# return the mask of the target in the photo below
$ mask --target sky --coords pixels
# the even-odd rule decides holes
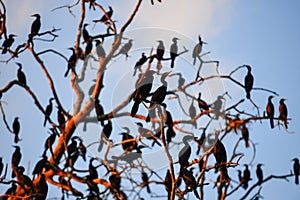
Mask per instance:
[[[118,104],[124,96],[122,87],[133,87],[133,83],[125,81],[131,77],[132,67],[128,70],[127,65],[133,65],[142,51],[150,52],[151,47],[156,47],[158,38],[164,40],[167,49],[171,44],[171,38],[175,36],[180,37],[179,50],[185,46],[189,49],[193,48],[199,34],[208,44],[204,46],[204,51],[212,52],[206,58],[210,60],[220,60],[220,65],[219,69],[221,74],[227,74],[238,66],[248,64],[252,66],[252,72],[255,78],[254,87],[261,87],[274,90],[280,95],[273,100],[278,115],[278,103],[281,98],[287,98],[290,119],[289,132],[276,128],[272,130],[266,121],[253,123],[249,126],[250,136],[257,145],[257,155],[251,170],[254,181],[256,180],[255,171],[256,163],[264,163],[263,169],[266,177],[271,174],[278,175],[288,174],[292,168],[291,158],[300,157],[300,151],[298,147],[300,139],[299,128],[300,109],[298,105],[299,93],[299,77],[300,71],[297,60],[300,53],[300,20],[300,2],[291,0],[287,1],[279,0],[270,1],[204,0],[199,1],[193,0],[182,1],[178,0],[164,0],[151,7],[150,0],[143,2],[137,15],[125,36],[134,38],[134,42],[130,56],[126,62],[124,57],[117,57],[112,63],[109,69],[115,78],[105,80],[107,85],[100,97],[108,110]],[[72,9],[76,17],[69,14],[67,9],[62,9],[50,12],[54,8],[65,4],[69,1],[23,1],[11,0],[5,1],[7,9],[7,26],[8,32],[17,34],[15,45],[25,40],[30,29],[30,25],[33,20],[30,15],[38,12],[42,17],[42,31],[53,27],[62,28],[57,39],[54,43],[37,41],[35,47],[39,50],[54,48],[68,56],[72,53],[66,49],[74,45],[76,35],[70,33],[76,33],[78,21],[78,8]],[[42,128],[43,117],[35,107],[31,98],[20,88],[16,87],[1,98],[8,121],[12,123],[15,116],[20,116],[23,159],[21,164],[29,166],[31,172],[33,166],[40,157],[36,153],[42,149],[48,127]],[[15,62],[22,62],[30,88],[38,94],[41,103],[46,106],[51,94],[47,81],[37,63],[33,61],[32,55],[26,52],[17,59],[10,62],[0,64],[0,88],[4,87],[7,82],[15,78],[17,69]],[[67,108],[71,111],[74,98],[70,85],[70,78],[63,78],[63,74],[66,69],[66,62],[54,54],[42,56],[50,73],[55,77],[56,87],[61,89],[59,95]],[[294,179],[290,177],[289,182],[282,180],[274,180],[264,185],[261,193],[265,199],[297,199],[300,194],[299,186],[294,185]],[[212,103],[214,96],[213,92],[231,91],[230,95],[235,99],[245,94],[241,88],[227,81],[221,81],[196,88],[192,93],[196,95],[199,88],[204,87],[208,88],[205,98]],[[105,10],[111,5],[115,10],[114,16],[119,27],[129,17],[129,13],[133,8],[135,1],[101,1]],[[0,154],[6,163],[10,163],[10,157],[13,150],[11,146],[12,138],[1,120],[0,127]],[[191,64],[191,51],[179,58],[173,72],[186,72],[186,78],[192,77],[195,71]],[[262,111],[265,107],[269,93],[262,91],[253,91],[251,95]],[[95,26],[91,23],[87,30],[94,33],[105,31],[104,26]],[[98,12],[90,12],[86,17],[87,22],[98,18],[102,15]],[[227,148],[231,149],[236,137],[232,136],[226,139]],[[233,76],[238,80],[243,81],[245,71],[241,70]],[[130,122],[122,121],[116,121],[116,131],[121,131],[122,124]],[[208,74],[214,69],[214,65],[208,65],[202,72]],[[245,192],[241,188],[236,195],[231,196],[227,199],[236,199]],[[90,136],[84,135],[80,129],[81,136],[92,141],[97,134]],[[237,180],[237,169],[232,169],[229,174]],[[215,193],[208,191],[207,199],[215,199]],[[248,101],[243,108],[253,111],[253,107]],[[251,156],[244,156],[242,163],[248,163]],[[89,70],[88,76],[92,80],[94,76],[93,70]],[[109,39],[103,44],[107,49],[111,43]],[[97,127],[91,127],[95,132],[100,131]],[[186,117],[181,112],[177,117]],[[0,192],[6,190],[1,185]],[[0,61],[8,57],[1,56]],[[86,87],[90,86],[91,82],[87,82]],[[228,105],[233,102],[228,98]],[[94,66],[95,62],[88,65]],[[113,86],[110,82],[117,83]],[[193,193],[189,197],[194,198]],[[161,169],[161,165],[156,168]]]

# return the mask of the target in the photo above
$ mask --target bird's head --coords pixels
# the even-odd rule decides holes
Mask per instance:
[[[127,127],[122,127],[125,131],[126,129],[126,133],[129,133],[130,131],[131,130]]]
[[[40,18],[40,15],[38,14],[34,14],[30,16],[33,17]]]
[[[268,98],[268,100],[270,100],[274,98],[276,96],[270,95]]]
[[[136,123],[139,127],[143,127],[143,124],[140,122],[136,122]]]
[[[171,40],[174,42],[175,42],[181,39],[178,39],[180,38],[175,37]]]
[[[22,64],[17,62],[16,63],[19,67],[19,69],[22,69]]]
[[[281,100],[280,98],[280,103],[285,103],[283,102],[288,100],[289,99],[283,98]]]
[[[13,34],[9,34],[9,38],[17,37],[17,35]]]
[[[300,162],[299,161],[299,159],[297,158],[295,158],[290,161]]]

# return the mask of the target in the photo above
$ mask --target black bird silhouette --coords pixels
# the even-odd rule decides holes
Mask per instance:
[[[131,110],[131,116],[134,117],[138,111],[140,103],[146,99],[150,92],[151,91],[154,78],[153,76],[155,72],[156,71],[150,70],[149,70],[147,74],[146,74],[144,78],[139,85],[140,85],[134,92],[132,96],[134,103]]]
[[[97,120],[101,122],[101,126],[104,126],[104,121],[105,120],[101,119],[101,116],[105,115],[104,114],[104,110],[101,104],[100,103],[99,99],[96,99],[95,102],[95,111],[97,116]]]
[[[170,197],[172,189],[172,180],[169,168],[166,173],[164,181],[165,189],[167,190],[168,194],[168,200],[170,199]]]
[[[76,140],[77,139],[81,139],[77,136],[73,136],[71,139],[71,143],[67,146],[67,149],[68,155],[71,155],[77,151],[77,144],[78,144]]]
[[[14,142],[17,143],[18,143],[19,140],[20,142],[19,135],[20,129],[20,125],[19,120],[18,122],[19,117],[15,117],[15,118],[12,125],[14,136]]]
[[[191,120],[192,120],[196,117],[197,113],[196,109],[194,105],[194,100],[193,98],[189,108],[189,113]],[[193,122],[192,123],[192,125],[196,128],[197,128],[197,124],[196,120]]]
[[[27,84],[26,77],[23,71],[22,72],[22,67],[21,63],[16,63],[19,67],[17,71],[17,76],[18,80],[21,85],[26,86]]]
[[[141,68],[142,66],[148,59],[144,52],[142,52],[142,56],[141,57],[136,63],[134,67],[134,71],[133,76],[135,76],[138,69],[141,73]]]
[[[93,166],[93,162],[95,159],[96,158],[91,158],[89,162],[89,171],[88,169],[89,173],[89,178],[93,180],[94,179],[98,178],[98,173],[96,167]]]
[[[35,19],[32,24],[31,26],[31,30],[30,34],[32,38],[33,37],[37,35],[38,35],[38,33],[41,27],[41,22],[40,18],[41,18],[39,14],[34,14],[32,15],[31,16],[31,17],[35,17]]]
[[[198,106],[201,111],[206,111],[210,109],[208,104],[203,100],[201,98],[201,92],[199,92],[197,100],[198,102]]]
[[[32,175],[34,175],[42,173],[43,170],[46,165],[47,161],[47,156],[45,155],[43,155],[41,160],[39,160],[36,164],[32,173]]]
[[[284,124],[286,129],[288,128],[288,124],[287,120],[288,112],[286,104],[283,102],[287,100],[288,99],[280,99],[279,106],[279,118]]]
[[[112,170],[112,174],[109,178],[109,180],[111,187],[112,190],[115,191],[119,192],[120,191],[121,183],[121,178],[119,173],[114,170],[113,172]]]
[[[57,131],[53,128],[50,128],[51,133],[49,137],[46,140],[44,146],[44,151],[43,155],[46,155],[47,150],[50,149],[50,152],[52,156],[53,159],[54,157],[53,149],[52,145],[54,144],[56,137],[56,135],[58,135]]]
[[[249,146],[249,132],[247,126],[246,128],[246,124],[243,124],[241,131],[243,139],[244,139],[245,143],[245,147],[248,148]]]
[[[249,168],[248,170],[248,165],[247,164],[243,165],[245,166],[245,168],[243,172],[243,180],[244,178],[243,187],[245,189],[247,189],[249,184],[248,183],[251,179],[251,174]]]
[[[191,171],[190,171],[185,168],[180,168],[181,177],[182,177],[187,187],[193,189],[195,195],[199,200],[200,198],[200,197],[197,191],[197,184],[196,180]]]
[[[66,120],[62,111],[60,107],[58,105],[57,108],[58,109],[57,112],[57,119],[59,126],[61,130],[64,130],[65,126]]]
[[[50,117],[51,114],[53,109],[52,100],[53,102],[54,98],[50,98],[49,100],[49,104],[47,106],[45,110],[45,117],[43,126],[45,127],[47,121],[47,117]]]
[[[270,121],[270,125],[273,130],[274,126],[274,106],[272,102],[272,98],[276,97],[274,96],[269,96],[268,98],[268,102],[266,107],[266,111],[268,118],[269,116]]]
[[[4,41],[2,45],[2,54],[6,54],[9,48],[11,47],[15,40],[14,41],[14,37],[18,36],[17,35],[11,34],[9,34],[8,38],[5,40]]]
[[[128,53],[130,50],[133,44],[132,43],[133,40],[131,39],[129,39],[129,41],[121,47],[121,48],[118,53],[113,56],[114,57],[116,57],[121,54],[124,54],[126,57],[127,58],[129,57]]]
[[[64,77],[67,77],[70,70],[72,70],[72,72],[74,72],[77,77],[75,70],[75,69],[77,58],[75,51],[75,50],[72,46],[71,48],[67,48],[72,51],[72,54],[68,60],[68,64],[67,68],[68,66],[66,73],[65,71]]]
[[[244,82],[245,92],[246,90],[246,95],[247,99],[250,99],[251,95],[250,97],[250,93],[253,87],[254,79],[253,75],[251,73],[251,67],[247,65],[245,65],[247,68],[248,72],[246,76],[245,77]]]
[[[227,162],[227,155],[225,147],[222,142],[218,139],[217,140],[217,141],[215,145],[214,144],[213,153],[217,163],[220,167],[221,174],[222,176],[222,180],[227,181],[225,182],[230,182],[230,178],[229,178],[226,166],[226,164],[223,164]]]
[[[12,169],[17,168],[19,166],[22,156],[21,151],[19,146],[13,146],[15,149],[14,153],[12,155]],[[16,177],[15,176],[14,169],[12,172],[12,178]]]
[[[197,43],[193,50],[192,57],[194,59],[193,61],[193,65],[195,65],[197,57],[198,58],[199,58],[201,51],[202,53],[202,48],[203,44],[207,44],[206,42],[202,41],[202,39],[200,35],[198,37],[198,42],[199,40],[198,45]]]
[[[170,48],[170,52],[171,64],[171,68],[175,67],[174,66],[175,60],[178,55],[178,51],[177,40],[179,40],[178,38],[174,37],[172,40],[173,42]]]
[[[141,176],[142,175],[143,186],[147,188],[147,191],[150,195],[151,192],[149,184],[149,179],[147,173],[143,172],[142,172]]]
[[[295,158],[291,161],[294,161],[293,167],[293,171],[295,176],[295,184],[297,184],[298,186],[299,182],[299,175],[300,171],[298,170],[300,170],[299,159],[297,158]]]
[[[3,159],[4,158],[0,157],[0,177],[1,175],[3,170],[4,164],[3,163]]]
[[[91,38],[92,39],[87,30],[86,31],[86,27],[90,24],[85,23],[83,26],[82,35],[84,42],[87,43],[91,42]]]
[[[162,40],[159,40],[157,41],[159,44],[157,48],[156,55],[157,60],[158,58],[158,61],[160,61],[164,58],[163,57],[165,50],[164,44]]]
[[[215,115],[215,119],[218,120],[220,115],[221,115],[222,112],[221,112],[223,101],[222,103],[222,99],[225,99],[221,96],[218,96],[216,101],[213,103],[211,107],[212,107],[212,110]]]
[[[142,123],[138,122],[136,123],[138,126],[138,131],[140,134],[140,136],[144,137],[150,140],[153,140],[153,144],[155,144],[155,143],[160,146],[162,145],[157,141],[158,137],[155,136],[152,131],[146,128],[144,128]]]
[[[171,72],[167,72],[163,73],[160,80],[161,80],[162,85],[158,88],[156,90],[152,95],[150,104],[149,109],[149,113],[146,119],[146,122],[149,122],[150,120],[150,116],[154,111],[154,105],[158,104],[162,104],[165,99],[165,98],[167,94],[167,88],[168,84],[165,79],[166,79]]]
[[[109,6],[109,11],[106,12],[106,16],[105,14],[98,20],[93,20],[93,22],[98,23],[96,22],[100,22],[104,23],[108,21],[111,17],[113,14],[113,10],[111,6]],[[107,18],[108,15],[109,18]]]
[[[20,167],[17,167],[15,171],[16,171],[16,173],[17,181],[18,181],[21,186],[22,184],[22,188],[24,188],[27,193],[31,194],[33,191],[34,190],[32,181],[31,180],[28,176],[24,174],[25,170],[26,169],[22,166],[18,166]]]
[[[99,153],[102,150],[104,142],[108,142],[107,141],[110,136],[112,132],[112,124],[111,120],[108,120],[107,124],[105,124],[102,130],[100,137],[100,143],[98,149]]]
[[[86,44],[85,52],[84,53],[86,59],[87,57],[92,51],[93,46],[92,41],[88,41]]]
[[[178,155],[179,163],[182,169],[183,168],[187,168],[189,166],[189,162],[188,161],[190,157],[191,153],[191,147],[188,142],[189,141],[194,139],[194,137],[190,135],[185,135],[187,136],[184,136],[182,140],[184,144],[183,148],[179,151]]]
[[[264,164],[258,164],[257,166],[256,173],[258,180],[258,184],[261,185],[263,181],[263,172],[261,166]]]
[[[95,40],[96,44],[96,51],[98,58],[104,58],[106,55],[105,51],[102,45],[102,41],[101,43],[100,40]]]
[[[80,139],[79,142],[79,146],[77,148],[79,152],[79,155],[84,159],[82,160],[86,161],[86,156],[87,150],[84,144],[83,143],[82,139]]]
[[[119,133],[122,135],[122,147],[125,152],[130,152],[135,149],[137,149],[137,141],[130,141],[126,142],[126,140],[133,140],[134,138],[133,136],[129,134],[130,132],[129,128],[128,127],[124,127],[122,128],[126,130],[126,132]]]
[[[44,174],[40,174],[38,178],[34,180],[33,184],[34,184],[35,193],[36,195],[35,200],[45,200],[47,197],[48,191],[48,187],[46,179]]]

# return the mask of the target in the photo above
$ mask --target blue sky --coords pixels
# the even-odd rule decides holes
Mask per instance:
[[[299,141],[300,137],[298,131],[300,127],[298,123],[300,110],[298,105],[299,93],[299,77],[300,71],[297,60],[300,54],[300,26],[299,1],[285,1],[281,0],[269,1],[205,0],[201,1],[191,0],[186,1],[174,0],[163,0],[163,3],[150,6],[150,0],[144,2],[137,16],[129,30],[128,36],[138,36],[138,30],[147,28],[151,31],[144,32],[143,37],[135,39],[131,58],[125,63],[122,57],[114,62],[120,66],[133,64],[139,54],[139,44],[147,48],[156,47],[155,37],[163,37],[167,48],[170,44],[172,35],[167,35],[167,33],[179,35],[183,38],[179,43],[180,48],[184,45],[191,49],[199,34],[209,44],[204,47],[204,51],[212,51],[208,59],[218,59],[220,63],[220,73],[224,74],[243,64],[251,65],[255,81],[254,86],[275,90],[280,96],[273,100],[278,115],[278,103],[280,98],[288,98],[287,105],[289,109],[289,115],[292,119],[288,128],[295,134],[290,134],[281,129],[270,130],[267,122],[253,122],[249,128],[253,140],[257,143],[258,154],[254,163],[264,163],[265,176],[286,174],[292,169],[291,158],[300,157]],[[54,44],[38,42],[36,49],[53,48],[69,56],[71,52],[66,49],[74,45],[75,35],[68,35],[71,31],[75,32],[78,19],[71,16],[66,9],[50,12],[52,8],[65,4],[67,1],[26,1],[6,0],[8,21],[8,32],[17,34],[16,44],[24,41],[28,34],[30,25],[33,19],[30,15],[37,12],[42,15],[42,30],[47,30],[54,26],[62,29],[60,36]],[[16,115],[20,116],[21,125],[22,151],[29,153],[22,158],[23,166],[31,162],[30,171],[32,171],[33,165],[39,158],[35,152],[39,152],[43,145],[43,139],[47,137],[47,129],[42,127],[42,116],[33,105],[32,99],[22,90],[15,88],[9,94],[5,94],[2,100],[9,103],[3,105],[10,123]],[[32,56],[28,53],[24,53],[17,61],[23,63],[29,84],[36,94],[40,94],[39,100],[46,105],[51,94],[45,78],[37,63],[33,62]],[[71,110],[72,104],[72,91],[68,80],[62,77],[67,64],[59,57],[52,55],[43,56],[51,74],[55,77],[57,87],[63,89],[59,94],[66,107]],[[299,186],[295,185],[292,178],[289,183],[284,180],[275,180],[264,185],[263,189],[261,194],[267,199],[296,199],[300,194]],[[109,4],[114,8],[118,26],[122,24],[127,17],[135,1],[121,3],[116,0],[113,1],[106,1],[102,4],[107,9]],[[13,149],[11,145],[12,138],[6,130],[3,121],[0,125],[1,134],[0,149],[0,155],[4,157],[4,162],[10,162],[10,156]],[[13,61],[8,64],[1,64],[0,73],[0,88],[15,77],[17,67]],[[252,94],[254,100],[260,107],[261,111],[264,109],[267,101],[268,93],[255,90]],[[245,93],[235,85],[227,82],[222,82],[226,90],[232,91],[232,96],[239,98]],[[99,18],[101,14],[94,12],[86,16],[88,21]],[[236,79],[243,81],[244,71],[241,71],[235,75]],[[189,60],[190,52],[178,63],[184,64],[185,60]],[[236,169],[232,169],[229,174],[235,178],[237,177]],[[103,27],[98,26],[90,32],[103,31]],[[112,73],[118,74],[118,68],[111,66]],[[36,149],[31,145],[33,139],[38,143]],[[254,180],[256,180],[255,173],[255,167],[251,168]],[[245,108],[252,110],[251,104],[246,103]],[[214,199],[215,194],[208,192],[210,199]],[[113,107],[108,99],[106,105]],[[147,38],[147,43],[143,44],[143,38]],[[166,35],[157,32],[162,29]],[[245,193],[240,189],[237,195]],[[78,13],[78,9],[74,8],[74,13]],[[228,199],[237,199],[236,195]],[[245,164],[249,157],[245,156]],[[229,138],[228,145],[232,143]],[[109,41],[104,44],[109,46]],[[108,86],[107,93],[111,90]]]

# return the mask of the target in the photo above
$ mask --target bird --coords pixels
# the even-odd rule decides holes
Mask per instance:
[[[109,181],[111,186],[109,187],[111,187],[113,191],[120,191],[121,183],[121,178],[119,173],[114,170],[113,169],[111,176],[110,174]]]
[[[127,152],[124,153],[120,156],[112,156],[113,159],[118,160],[122,160],[126,162],[131,166],[134,166],[134,160],[138,160],[137,159],[142,157],[142,153],[141,149],[145,148],[145,146],[141,145],[139,145],[136,150],[137,151]]]
[[[37,179],[35,179],[33,183],[35,191],[36,196],[35,199],[36,200],[45,200],[47,197],[48,191],[48,187],[45,175],[44,174],[40,174]]]
[[[215,115],[215,119],[218,120],[220,115],[221,115],[222,112],[221,112],[223,101],[222,103],[222,99],[223,99],[225,98],[219,95],[217,98],[217,99],[212,105],[212,110]]]
[[[94,179],[98,178],[98,173],[96,167],[93,166],[93,162],[95,159],[96,158],[91,158],[89,162],[89,167],[88,172],[89,170],[89,178],[93,180]]]
[[[164,182],[165,188],[168,194],[168,198],[169,200],[171,196],[169,195],[171,195],[172,187],[172,178],[170,172],[170,170],[168,169],[165,176]]]
[[[154,1],[152,0],[151,0],[151,4],[154,5]],[[163,1],[161,0],[156,0],[160,3]],[[168,197],[168,199],[169,199],[169,198]]]
[[[50,128],[51,132],[52,132],[48,138],[46,140],[44,146],[44,151],[43,155],[46,155],[46,152],[49,148],[50,150],[50,152],[52,156],[53,159],[54,157],[53,149],[52,145],[54,144],[56,137],[57,133],[58,134],[56,130],[54,128]]]
[[[3,163],[3,159],[4,158],[0,157],[0,177],[1,175],[3,170],[4,164]]]
[[[244,139],[245,143],[245,147],[248,148],[249,146],[249,132],[247,126],[246,128],[246,124],[243,124],[241,131],[243,139]]]
[[[256,173],[258,180],[258,184],[261,185],[263,181],[263,172],[261,168],[261,166],[264,164],[258,164],[257,166]]]
[[[55,98],[51,98],[49,99],[49,103],[46,107],[45,112],[45,117],[43,126],[45,127],[47,120],[47,118],[49,118],[52,112],[53,108],[52,102],[54,99]]]
[[[151,70],[149,70],[146,74],[144,78],[141,82],[137,88],[134,92],[132,96],[134,103],[131,110],[131,117],[134,117],[138,111],[140,103],[146,99],[150,92],[152,88],[154,77],[155,71]]]
[[[172,43],[173,42],[170,48],[170,52],[171,64],[171,68],[175,67],[174,66],[174,63],[176,58],[178,55],[178,49],[177,42],[179,39],[175,37],[172,39]]]
[[[3,44],[2,45],[3,50],[2,48],[2,54],[6,54],[9,48],[11,47],[15,40],[14,41],[14,37],[18,36],[17,35],[11,34],[9,34],[8,38],[4,40]]]
[[[65,126],[66,120],[62,111],[61,107],[59,106],[57,106],[57,110],[58,108],[57,113],[57,119],[59,126],[60,129],[63,130],[64,130]]]
[[[15,118],[12,125],[12,129],[14,136],[15,134],[14,138],[14,142],[17,143],[18,143],[19,140],[20,142],[19,135],[20,129],[20,125],[19,120],[18,122],[19,117],[15,117]]]
[[[83,143],[82,139],[80,138],[78,147],[77,148],[79,152],[79,155],[84,159],[82,160],[86,161],[86,156],[87,150],[84,144]]]
[[[126,130],[126,132],[119,133],[122,135],[122,147],[125,152],[130,152],[134,149],[137,149],[137,141],[128,141],[127,143],[127,140],[134,140],[134,137],[128,133],[130,133],[130,131],[128,127],[124,127],[122,128]]]
[[[183,179],[185,183],[188,188],[192,188],[196,197],[198,198],[196,199],[200,199],[200,197],[197,191],[197,184],[196,180],[191,171],[190,171],[185,168],[180,168],[180,172],[181,176]]]
[[[170,70],[170,72],[166,72],[162,74],[160,81],[161,81],[162,85],[153,92],[150,103],[149,110],[150,108],[148,116],[146,118],[146,122],[149,122],[150,120],[150,116],[153,109],[154,105],[161,104],[162,104],[165,99],[165,98],[167,94],[167,88],[168,84],[165,79],[166,79],[171,72]]]
[[[47,161],[47,156],[45,155],[43,155],[41,160],[39,160],[36,164],[32,173],[32,175],[34,175],[42,173],[43,170],[46,165]]]
[[[207,44],[206,42],[202,41],[202,39],[200,35],[198,37],[198,42],[195,46],[193,50],[192,57],[194,59],[193,61],[193,65],[195,65],[197,57],[198,59],[200,55],[200,52],[201,54],[203,44]]]
[[[20,149],[20,147],[18,146],[13,146],[15,149],[14,153],[12,155],[12,160],[11,160],[13,172],[12,170],[12,178],[16,177],[15,176],[14,169],[15,169],[19,166],[22,156]]]
[[[92,51],[93,46],[92,41],[87,41],[86,44],[85,52],[84,53],[86,59],[87,57]]]
[[[270,125],[273,130],[274,127],[274,106],[271,100],[273,100],[271,99],[275,97],[276,96],[272,96],[272,95],[268,97],[268,102],[266,107],[266,111],[267,115],[270,120]]]
[[[100,143],[98,148],[98,152],[100,152],[101,151],[103,147],[103,143],[107,141],[110,136],[112,132],[112,124],[111,120],[108,120],[107,124],[104,125],[100,136]]]
[[[293,171],[295,176],[295,184],[298,185],[299,183],[299,171],[300,173],[299,169],[300,171],[299,160],[298,158],[295,158],[291,161],[294,161],[293,167]]]
[[[22,184],[22,188],[24,188],[24,189],[28,195],[29,194],[30,194],[35,191],[32,190],[34,190],[33,183],[30,178],[26,175],[24,174],[25,170],[26,169],[22,166],[18,166],[20,167],[17,167],[16,172],[17,181],[18,181],[21,186]]]
[[[157,48],[156,55],[157,60],[160,61],[164,58],[163,57],[165,50],[164,44],[162,40],[159,40],[157,41],[159,44]]]
[[[83,26],[82,35],[84,42],[87,43],[91,42],[91,38],[92,39],[87,30],[86,31],[86,27],[90,24],[85,23]]]
[[[146,187],[147,189],[147,191],[150,195],[151,192],[149,184],[149,178],[147,174],[148,173],[142,172],[141,175],[142,175],[143,187]]]
[[[165,123],[167,125],[166,140],[168,144],[172,141],[172,138],[176,136],[176,133],[173,127],[173,119],[171,113],[167,110],[165,110],[166,114]]]
[[[35,19],[32,24],[31,27],[31,29],[30,36],[33,37],[37,35],[38,35],[38,33],[41,27],[41,19],[40,21],[41,16],[38,14],[35,14],[31,15],[31,17],[35,17]]]
[[[102,41],[101,43],[100,40],[95,40],[96,44],[96,53],[99,59],[100,58],[105,58],[106,54],[104,49],[102,45]]]
[[[152,131],[146,128],[144,128],[142,123],[138,122],[136,123],[138,126],[138,132],[139,132],[141,137],[144,137],[150,140],[153,140],[155,145],[155,143],[160,146],[162,145],[157,141],[158,138],[154,135]]]
[[[243,177],[244,181],[243,184],[243,188],[246,189],[248,188],[248,183],[251,179],[251,174],[249,168],[248,170],[248,165],[247,164],[243,165],[245,166],[245,168],[243,172]]]
[[[21,85],[26,86],[27,84],[26,77],[23,71],[22,70],[22,64],[20,63],[16,63],[19,67],[17,71],[17,76],[18,80]]]
[[[208,104],[203,100],[201,98],[201,92],[199,92],[197,100],[198,102],[198,106],[201,111],[206,111],[210,109]]]
[[[134,67],[134,71],[133,76],[135,76],[138,69],[141,73],[141,68],[142,66],[148,59],[144,52],[142,52],[141,58],[137,61]]]
[[[192,125],[196,128],[197,128],[197,124],[196,120],[193,119],[196,117],[197,113],[196,109],[193,102],[194,102],[194,100],[193,98],[189,108],[189,113],[191,120],[195,120],[192,122]]]
[[[8,195],[6,197],[3,195],[2,196],[4,197],[0,197],[4,200],[8,199],[8,198],[11,194],[12,196],[16,195],[16,191],[18,186],[17,185],[15,182],[12,182],[11,185],[11,187],[7,189],[5,193],[3,194]]]
[[[230,178],[229,178],[226,166],[226,164],[223,164],[227,162],[227,155],[225,147],[223,143],[218,139],[217,140],[213,148],[213,153],[217,163],[220,167],[221,174],[222,176],[222,180],[227,181],[225,182],[230,182]]]
[[[66,162],[64,166],[64,167],[63,171],[64,170],[69,167],[71,167],[73,170],[74,165],[77,160],[79,156],[79,151],[77,151],[77,148],[73,154],[69,154],[66,160]]]
[[[75,73],[76,76],[75,68],[77,59],[77,57],[75,51],[75,50],[72,46],[71,48],[67,48],[72,51],[72,55],[71,55],[68,60],[68,64],[67,68],[68,66],[66,73],[65,71],[64,77],[67,77],[70,70],[73,70],[71,71]]]
[[[189,162],[188,161],[190,157],[191,153],[191,147],[188,142],[189,141],[194,139],[194,137],[190,135],[185,135],[187,136],[184,136],[182,140],[184,144],[183,148],[179,151],[178,155],[179,163],[181,167],[181,168],[185,168],[189,166]]]
[[[93,20],[93,22],[98,23],[96,22],[100,22],[104,23],[108,21],[112,16],[113,14],[113,10],[111,6],[109,6],[109,11],[105,12],[107,13],[105,14],[98,20]]]
[[[97,120],[101,122],[101,126],[104,126],[104,121],[105,120],[101,119],[101,116],[105,115],[104,114],[104,110],[101,104],[100,103],[99,99],[96,99],[95,102],[95,111],[97,116]]]
[[[287,99],[282,98],[281,100],[280,98],[279,107],[279,119],[283,122],[286,129],[288,128],[288,124],[287,120],[288,112],[286,104],[284,103]]]
[[[76,139],[80,138],[78,136],[74,136],[71,138],[71,142],[67,147],[67,151],[69,156],[76,152],[77,150],[77,144],[78,144],[76,140]]]
[[[202,133],[199,139],[194,138],[196,139],[195,140],[198,144],[198,149],[196,153],[198,156],[202,147],[203,149],[203,145],[206,137],[206,132],[205,134],[206,130],[207,129],[203,129]]]
[[[244,79],[244,85],[246,93],[246,98],[249,99],[250,99],[251,95],[250,97],[250,93],[253,87],[254,78],[252,74],[251,73],[251,67],[249,65],[245,65],[248,71],[247,74]]]
[[[121,47],[121,48],[118,53],[113,56],[114,57],[116,57],[121,54],[124,54],[126,57],[127,58],[129,57],[128,53],[130,50],[133,44],[132,43],[133,40],[131,39],[129,39],[129,41]]]

